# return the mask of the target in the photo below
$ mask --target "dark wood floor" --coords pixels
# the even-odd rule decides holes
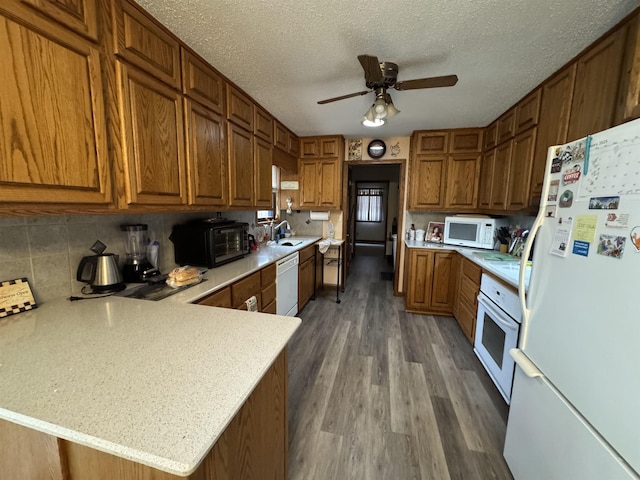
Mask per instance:
[[[405,313],[402,298],[393,296],[393,282],[382,279],[381,272],[390,272],[392,268],[379,253],[381,249],[363,247],[358,249],[341,303],[335,304],[335,291],[324,291],[301,312],[302,325],[291,341],[289,349],[289,480],[372,479],[397,480],[414,479],[435,480],[458,479],[513,479],[502,457],[507,408],[454,319]]]

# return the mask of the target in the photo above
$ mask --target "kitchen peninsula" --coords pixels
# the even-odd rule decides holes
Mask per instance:
[[[301,319],[191,304],[201,298],[299,248],[268,247],[239,261],[207,272],[207,281],[158,302],[116,297],[70,302],[65,298],[48,302],[37,309],[0,320],[0,442],[11,446],[0,451],[0,465],[15,478],[90,479],[132,478],[175,479],[182,476],[195,479],[245,478],[246,471],[258,472],[273,471],[275,478],[286,479],[287,413],[287,343],[299,325]],[[317,238],[303,240],[299,249],[315,242]]]

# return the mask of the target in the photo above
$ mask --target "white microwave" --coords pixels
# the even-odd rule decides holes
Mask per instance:
[[[453,245],[476,248],[493,249],[496,240],[495,235],[496,231],[499,227],[508,225],[506,219],[499,219],[484,217],[473,217],[455,216],[445,218],[444,235],[444,243]]]

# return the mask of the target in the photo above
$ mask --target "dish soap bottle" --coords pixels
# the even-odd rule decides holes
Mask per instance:
[[[335,235],[335,232],[334,225],[330,220],[328,223],[328,234],[330,239],[334,239]]]

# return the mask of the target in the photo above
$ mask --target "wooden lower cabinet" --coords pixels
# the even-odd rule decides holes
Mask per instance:
[[[405,298],[406,311],[417,313],[432,313],[449,315],[453,312],[457,274],[458,253],[454,251],[433,251],[432,249],[410,248],[406,257],[406,263],[405,270],[407,290]]]
[[[231,287],[224,287],[224,288],[196,301],[195,304],[217,307],[228,308],[232,308],[231,291]]]
[[[115,479],[128,480],[238,480],[287,480],[287,389],[288,363],[286,348],[279,355],[194,473],[186,477],[180,477],[125,459],[2,420],[0,420],[0,440],[3,446],[0,450],[0,463],[2,467],[2,478],[26,480],[111,480]]]
[[[315,253],[316,245],[312,245],[300,251],[299,269],[298,278],[298,309],[300,312],[313,296],[314,290],[314,283],[316,276],[315,260],[316,261]]]
[[[480,283],[482,271],[481,267],[466,258],[459,256],[458,279],[458,286],[456,294],[454,310],[454,315],[465,335],[473,345],[474,340],[477,308],[477,298],[480,288]]]

